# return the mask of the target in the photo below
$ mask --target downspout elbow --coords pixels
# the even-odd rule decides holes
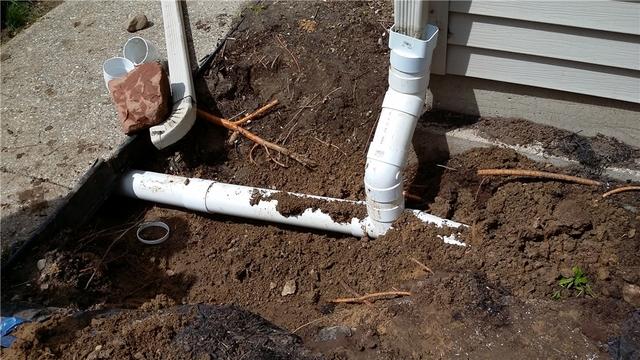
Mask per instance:
[[[424,40],[414,38],[395,32],[393,26],[390,31],[390,52],[389,87],[384,99],[376,131],[368,152],[364,178],[367,208],[372,230],[376,235],[383,235],[400,216],[404,209],[403,182],[403,171],[406,164],[408,150],[410,146],[418,118],[422,115],[426,93],[429,81],[429,71],[431,60],[431,55],[436,43],[438,30],[436,26],[426,25]]]

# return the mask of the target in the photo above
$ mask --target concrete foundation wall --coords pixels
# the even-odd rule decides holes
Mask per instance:
[[[616,138],[635,147],[640,147],[640,104],[619,101],[527,86],[452,75],[432,75],[430,85],[433,96],[433,108],[487,117],[509,117],[522,118],[545,125],[549,125],[575,132],[580,131],[580,135],[593,136],[599,133]]]

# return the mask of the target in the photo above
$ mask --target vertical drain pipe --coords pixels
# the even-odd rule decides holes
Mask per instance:
[[[389,44],[390,50],[389,87],[384,99],[375,134],[368,150],[364,181],[365,185],[367,210],[371,224],[377,233],[384,234],[400,216],[404,210],[403,181],[403,172],[407,159],[407,153],[410,146],[418,118],[422,115],[429,79],[432,52],[436,45],[439,28],[427,24],[428,10],[428,1],[412,0],[394,0],[394,26],[390,29]]]

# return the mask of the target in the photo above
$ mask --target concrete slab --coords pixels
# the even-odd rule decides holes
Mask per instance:
[[[125,28],[128,16],[143,13],[154,25],[135,34],[155,43],[164,57],[166,53],[160,1],[104,1],[94,2],[68,1],[58,6],[33,25],[2,46],[0,99],[1,134],[0,196],[2,250],[28,239],[50,217],[69,195],[84,175],[100,159],[109,160],[127,137],[121,133],[115,111],[102,80],[102,61],[114,56],[121,56],[122,46],[131,35]],[[214,50],[220,40],[229,30],[235,17],[239,15],[246,1],[187,1],[186,3],[197,60]]]

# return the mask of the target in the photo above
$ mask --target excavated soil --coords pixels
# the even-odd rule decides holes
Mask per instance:
[[[617,140],[617,139],[599,134],[593,137],[587,137],[579,134],[549,126],[532,123],[524,119],[508,118],[482,118],[474,125],[481,133],[511,145],[535,145],[542,146],[548,154],[567,157],[581,163],[587,171],[597,174],[606,166],[618,166],[636,169],[640,169],[640,150]]]
[[[2,315],[29,308],[48,309],[50,317],[18,328],[14,346],[2,352],[3,358],[214,358],[266,358],[391,359],[637,358],[640,353],[640,197],[630,192],[602,199],[603,188],[539,179],[511,177],[482,179],[475,175],[478,168],[523,168],[559,172],[567,171],[535,163],[507,149],[481,149],[458,155],[439,164],[423,162],[415,153],[407,177],[408,204],[469,225],[460,236],[467,246],[447,245],[439,236],[447,231],[424,224],[412,215],[404,215],[389,233],[378,239],[356,238],[215,215],[201,214],[114,197],[84,230],[64,234],[35,249],[2,278]],[[319,165],[311,169],[276,153],[255,149],[252,163],[248,155],[254,143],[200,121],[185,142],[142,167],[149,169],[271,189],[363,201],[363,176],[365,153],[386,86],[387,49],[385,28],[390,26],[391,10],[388,2],[283,2],[250,6],[243,21],[200,81],[199,106],[229,118],[256,108],[275,98],[281,102],[276,110],[246,126],[250,130],[312,159]],[[329,207],[284,192],[268,199],[256,191],[250,203],[278,200],[279,212],[296,217],[306,207],[317,208],[344,222],[355,209]],[[135,224],[142,220],[164,220],[171,228],[171,238],[161,245],[147,246],[135,240]],[[572,267],[580,266],[588,276],[593,297],[564,289],[559,300],[551,300],[562,276],[570,276]],[[382,291],[409,291],[412,295],[359,304],[336,304],[332,300]]]

